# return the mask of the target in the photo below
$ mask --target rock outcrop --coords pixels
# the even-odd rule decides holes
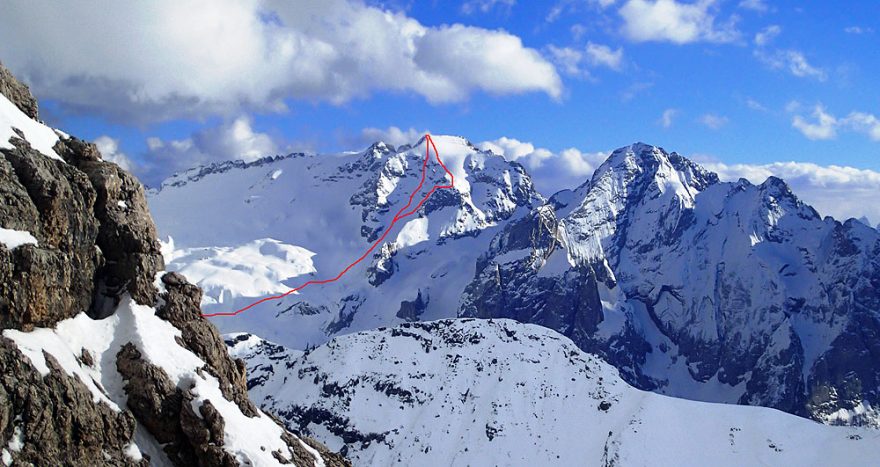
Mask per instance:
[[[59,133],[51,156],[34,148],[22,131],[13,127],[9,142],[0,147],[0,229],[32,237],[34,241],[12,245],[0,241],[0,384],[0,443],[4,465],[150,465],[149,454],[142,449],[145,437],[174,465],[234,466],[246,461],[225,440],[230,427],[218,405],[231,406],[239,417],[268,420],[248,398],[244,363],[230,358],[216,328],[200,315],[201,291],[175,272],[163,275],[161,292],[155,280],[164,267],[154,224],[145,201],[144,189],[137,179],[114,164],[102,160],[96,145]],[[123,300],[138,313],[154,313],[164,324],[149,332],[164,332],[174,348],[162,350],[205,363],[197,372],[217,384],[222,395],[212,400],[185,385],[142,351],[146,334],[139,328],[115,332],[103,348],[119,349],[98,356],[78,347],[75,362],[62,363],[44,347],[55,326],[78,319],[106,320],[116,326],[131,325],[114,316]],[[319,455],[328,466],[350,465],[346,460],[312,441],[299,438],[268,419],[287,447],[265,455],[283,464],[314,465]],[[35,98],[0,65],[0,93],[32,120],[39,117]],[[120,389],[94,379],[115,370],[121,380]],[[36,354],[9,336],[44,346]],[[86,342],[99,336],[81,336],[64,342]]]

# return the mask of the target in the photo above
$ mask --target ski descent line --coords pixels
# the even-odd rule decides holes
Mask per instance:
[[[358,258],[346,267],[333,278],[320,280],[310,280],[279,295],[265,297],[238,310],[231,312],[222,312],[202,314],[203,318],[214,317],[235,316],[265,302],[281,299],[289,295],[301,290],[310,285],[331,283],[337,281],[356,265],[365,259],[388,235],[398,221],[414,214],[430,197],[436,190],[454,188],[454,176],[440,159],[439,152],[430,135],[426,133],[425,137],[426,147],[426,155],[423,162],[420,182],[410,195],[408,203],[398,211],[381,236]],[[413,209],[409,209],[416,195],[422,188],[425,182],[428,163],[430,159],[430,151],[432,147],[437,161],[449,177],[450,182],[446,185],[434,185]]]

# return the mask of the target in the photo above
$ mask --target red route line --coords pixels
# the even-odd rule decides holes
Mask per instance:
[[[334,277],[329,279],[308,281],[279,295],[265,297],[240,309],[233,312],[222,312],[202,314],[203,317],[211,317],[234,316],[265,302],[281,299],[310,285],[331,283],[338,280],[356,265],[365,259],[386,237],[398,221],[414,214],[430,197],[437,189],[453,189],[454,181],[454,176],[440,159],[439,153],[430,134],[425,134],[426,154],[422,167],[421,179],[417,187],[411,194],[407,204],[398,211],[384,232],[363,254]],[[446,185],[434,185],[431,189],[419,202],[415,207],[408,211],[416,195],[423,187],[426,177],[427,166],[430,159],[430,151],[432,147],[437,161],[450,178],[450,183]]]

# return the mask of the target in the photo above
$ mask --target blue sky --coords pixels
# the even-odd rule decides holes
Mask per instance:
[[[353,150],[380,136],[398,144],[424,131],[461,135],[524,162],[547,192],[585,179],[607,151],[638,140],[691,156],[730,179],[743,175],[757,182],[770,172],[781,176],[822,212],[842,217],[863,214],[880,223],[880,208],[863,208],[880,197],[880,95],[875,81],[880,72],[880,3],[874,1],[816,2],[741,0],[567,0],[540,2],[505,0],[359,2],[355,0],[300,1],[258,0],[204,2],[198,0],[135,6],[98,2],[87,7],[74,2],[40,5],[14,1],[0,20],[0,59],[40,95],[44,119],[66,131],[98,142],[107,157],[125,160],[149,185],[187,166],[232,158],[254,158],[267,152]]]

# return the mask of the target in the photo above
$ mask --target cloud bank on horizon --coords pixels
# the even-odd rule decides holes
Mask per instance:
[[[739,0],[559,0],[552,2],[519,2],[515,0],[474,0],[412,3],[353,0],[198,0],[140,3],[63,1],[48,3],[11,0],[0,18],[0,60],[35,89],[49,122],[95,139],[105,157],[133,170],[150,186],[174,172],[221,160],[254,158],[297,150],[328,151],[359,148],[379,139],[398,145],[416,140],[425,130],[465,135],[479,146],[525,164],[545,193],[584,183],[610,150],[640,139],[689,155],[712,154],[705,164],[726,178],[744,177],[758,183],[771,174],[787,179],[795,191],[824,214],[880,220],[880,181],[880,99],[872,78],[880,72],[875,50],[880,4],[850,5],[845,13],[834,2]]]

